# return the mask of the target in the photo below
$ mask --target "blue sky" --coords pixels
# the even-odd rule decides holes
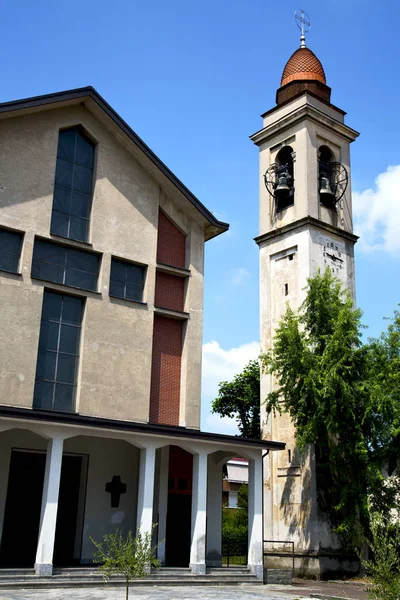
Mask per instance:
[[[253,240],[258,231],[258,150],[247,137],[261,127],[260,114],[274,106],[275,94],[286,61],[299,44],[299,35],[292,16],[298,2],[204,0],[196,3],[180,0],[160,1],[116,0],[112,3],[101,0],[36,0],[2,3],[0,101],[5,101],[92,84],[159,156],[214,213],[231,224],[230,232],[206,244],[204,344],[205,348],[203,427],[232,432],[230,426],[208,418],[208,407],[218,380],[229,377],[258,351],[258,250]],[[355,231],[364,234],[356,252],[357,302],[364,311],[364,321],[369,327],[366,335],[378,335],[400,300],[400,165],[400,140],[397,3],[391,0],[375,4],[368,0],[310,0],[301,6],[309,13],[313,24],[306,43],[322,61],[332,93],[332,102],[347,112],[346,123],[362,133],[352,147],[352,174],[358,218]]]

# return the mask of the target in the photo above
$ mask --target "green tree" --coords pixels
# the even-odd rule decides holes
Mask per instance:
[[[370,442],[374,455],[384,467],[389,477],[384,479],[381,473],[376,473],[376,492],[371,494],[371,503],[373,511],[382,513],[400,498],[400,477],[399,468],[400,446],[400,313],[397,309],[389,322],[387,330],[377,339],[370,340],[368,345],[369,359],[369,379],[374,402],[375,412],[372,421],[373,430]]]
[[[125,579],[126,585],[126,600],[128,600],[129,594],[129,585],[133,578],[143,578],[148,575],[151,568],[160,568],[160,563],[155,557],[154,553],[155,547],[152,546],[152,535],[148,532],[142,533],[140,528],[135,538],[130,530],[125,538],[121,531],[117,529],[116,531],[105,535],[102,542],[98,542],[90,538],[97,550],[94,554],[94,562],[101,563],[99,568],[103,573],[105,581],[108,581],[111,575],[116,574],[122,575]]]
[[[236,418],[241,437],[260,439],[260,367],[257,360],[252,360],[247,364],[242,373],[235,375],[231,382],[224,381],[219,384],[219,389],[217,398],[212,402],[212,412],[217,413],[224,417]]]
[[[353,542],[360,526],[365,533],[369,530],[369,494],[380,497],[385,486],[381,471],[387,457],[390,444],[394,443],[392,421],[395,401],[399,391],[398,382],[381,373],[383,363],[388,373],[395,371],[386,336],[363,346],[361,338],[361,310],[353,308],[351,297],[328,270],[309,279],[305,301],[296,313],[288,307],[277,329],[272,350],[262,357],[263,370],[274,375],[277,383],[276,389],[265,399],[267,412],[289,413],[295,426],[297,445],[301,451],[308,444],[315,444],[317,484],[320,508],[329,518],[334,531],[338,533],[346,544]],[[393,498],[387,495],[385,508],[388,509]],[[384,391],[392,386],[392,396],[388,398]],[[391,347],[395,343],[391,336]]]

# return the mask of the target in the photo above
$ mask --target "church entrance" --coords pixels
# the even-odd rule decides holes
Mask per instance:
[[[0,550],[0,567],[33,567],[35,563],[39,528],[46,459],[46,452],[13,449],[11,455],[3,529]],[[78,455],[64,455],[62,465],[56,531],[54,553],[54,566],[71,565],[79,561],[82,530],[82,519],[80,514],[84,504],[80,502],[82,483],[82,468],[85,457]]]
[[[168,492],[167,520],[166,525],[166,566],[171,567],[188,567],[190,560],[191,524],[192,486],[193,456],[184,450],[176,446],[170,446],[169,465]]]

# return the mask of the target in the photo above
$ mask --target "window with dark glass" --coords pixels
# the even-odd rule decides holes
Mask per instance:
[[[56,167],[51,228],[51,234],[82,241],[87,241],[88,237],[90,213],[92,199],[93,185],[94,151],[95,145],[84,133],[81,127],[59,131],[59,136]]]
[[[21,253],[23,234],[3,229],[0,229],[0,270],[1,270],[13,273],[18,273],[18,267]]]
[[[81,298],[54,293],[46,290],[44,294],[43,301],[35,384],[33,406],[37,408],[67,412],[73,412],[76,388],[76,377],[79,354],[79,348],[84,302]]]
[[[110,287],[109,292],[111,296],[133,301],[142,302],[146,267],[144,266],[130,263],[117,259],[112,258],[111,265]]]
[[[42,240],[36,240],[34,247],[32,269],[32,277],[56,283],[63,284],[82,289],[96,291],[97,285],[99,266],[99,259],[98,255],[88,252],[62,246]]]

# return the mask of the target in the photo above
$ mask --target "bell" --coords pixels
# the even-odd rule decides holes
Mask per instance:
[[[289,187],[288,182],[289,175],[288,175],[287,171],[285,172],[280,174],[278,178],[278,181],[277,186],[275,190],[275,195],[278,199],[280,197],[287,196],[289,193],[291,188]]]
[[[325,202],[330,204],[335,202],[335,196],[331,189],[329,179],[327,175],[323,174],[322,174],[320,178],[320,189],[319,189],[321,201]]]

